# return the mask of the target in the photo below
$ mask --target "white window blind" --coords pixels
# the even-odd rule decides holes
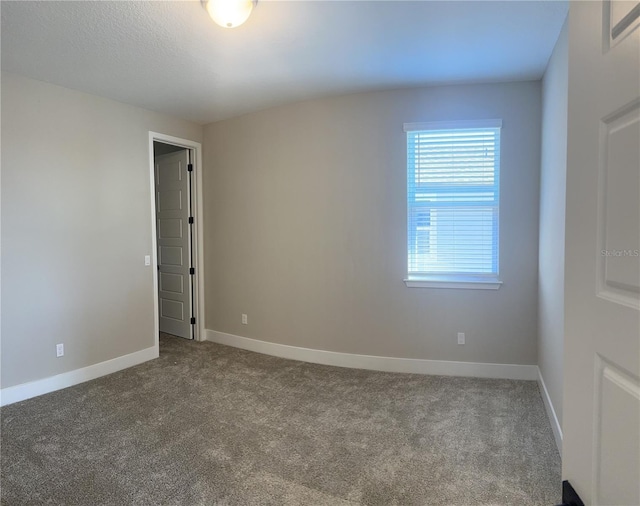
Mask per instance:
[[[500,138],[501,120],[447,123],[404,124],[407,138],[408,252],[408,279],[498,278]]]

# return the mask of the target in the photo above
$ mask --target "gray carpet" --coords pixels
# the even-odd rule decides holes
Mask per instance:
[[[337,368],[274,358],[210,343],[198,343],[162,336],[160,358],[122,372],[1,409],[1,497],[3,505],[282,505],[554,505],[560,500],[560,460],[535,382],[409,375]]]

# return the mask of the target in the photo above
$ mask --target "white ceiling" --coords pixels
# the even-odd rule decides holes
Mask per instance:
[[[289,102],[353,92],[460,82],[481,82],[537,79],[541,78],[567,12],[567,2],[543,1],[286,1],[260,0],[246,24],[236,29],[223,29],[214,24],[198,1],[81,1],[54,2],[1,1],[1,69],[202,123],[206,123]]]

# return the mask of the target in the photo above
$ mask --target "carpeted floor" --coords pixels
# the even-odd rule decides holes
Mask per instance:
[[[535,382],[409,375],[329,367],[274,358],[211,343],[199,343],[162,336],[160,358],[122,372],[1,409],[1,505],[63,504],[68,505],[330,505],[548,505],[560,503],[560,460]]]

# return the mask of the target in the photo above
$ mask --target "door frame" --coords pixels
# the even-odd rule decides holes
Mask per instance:
[[[149,169],[151,216],[152,259],[153,279],[154,321],[154,346],[159,353],[159,311],[157,246],[155,180],[155,164],[153,143],[156,141],[185,148],[190,151],[195,176],[192,180],[191,193],[195,231],[192,237],[192,247],[194,262],[195,274],[192,278],[194,285],[193,293],[194,299],[192,303],[196,320],[194,340],[199,341],[205,340],[204,312],[204,254],[203,225],[202,218],[204,214],[203,210],[202,181],[202,147],[201,143],[156,132],[149,131]]]

